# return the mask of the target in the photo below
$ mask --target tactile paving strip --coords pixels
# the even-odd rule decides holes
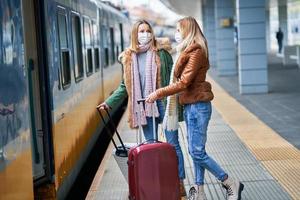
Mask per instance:
[[[208,138],[206,148],[209,155],[216,160],[229,175],[242,181],[245,186],[245,188],[241,199],[254,200],[286,200],[291,199],[289,195],[278,183],[260,163],[235,134],[233,130],[226,125],[223,120],[223,124],[219,123],[216,125],[214,124],[209,126]],[[206,169],[205,178],[205,192],[208,200],[226,200],[226,194],[219,181],[211,174]],[[187,144],[185,133],[181,133],[180,137],[182,149],[184,153],[186,174],[185,185],[187,192],[194,182],[194,171],[192,161],[186,149]],[[218,117],[219,117],[218,113],[214,110],[212,115]],[[213,117],[211,121],[215,121]],[[225,131],[221,131],[223,127]]]
[[[264,166],[274,174],[279,183],[281,183],[285,189],[289,192],[293,199],[300,199],[300,181],[299,183],[300,177],[300,161],[298,160],[276,160],[272,161],[265,161],[263,162]]]
[[[225,123],[217,112],[213,109],[212,121],[216,119],[217,123],[210,123],[209,128],[207,144],[207,152],[212,157],[220,164],[229,175],[238,179],[244,183],[245,187],[242,197],[243,200],[287,200],[291,199],[286,191],[278,184],[285,180],[286,175],[279,170],[277,172],[277,176],[282,178],[277,182],[263,166],[245,146],[232,129]],[[117,162],[112,155],[107,165],[102,179],[97,190],[91,191],[89,194],[94,197],[89,199],[109,200],[112,199],[127,199],[128,191],[128,185],[124,177],[127,169],[125,162]],[[182,128],[179,136],[182,149],[184,154],[186,175],[185,184],[187,192],[194,182],[194,175],[193,162],[188,154],[185,127],[182,123]],[[208,200],[226,200],[226,195],[225,191],[213,175],[206,171],[205,178],[205,190]],[[125,142],[135,142],[135,133],[134,133],[125,127],[120,131]],[[300,179],[296,175],[298,168],[293,168],[288,170],[292,173],[286,177],[292,176],[295,178]],[[277,164],[269,162],[268,165],[268,169],[276,168]],[[295,187],[291,187],[296,196],[298,194],[296,191],[299,186]]]
[[[256,158],[262,161],[273,160],[283,160],[292,159],[296,159],[300,161],[300,156],[299,151],[293,148],[287,147],[279,147],[277,148],[267,148],[253,149],[252,153],[253,152],[255,154]]]
[[[258,161],[261,161],[262,164],[275,179],[280,183],[282,191],[274,190],[273,193],[262,198],[256,197],[252,199],[290,199],[289,195],[281,196],[285,193],[284,188],[291,195],[293,199],[300,199],[300,156],[300,151],[294,147],[281,137],[274,131],[260,120],[234,99],[213,80],[209,76],[208,79],[212,84],[216,94],[218,94],[214,101],[213,105],[221,114],[224,119],[241,139],[244,143],[251,151]],[[253,184],[259,183],[257,181]]]
[[[211,134],[216,132],[218,133],[222,132],[220,133],[228,132],[232,132],[232,129],[226,125],[222,124],[218,124],[211,126],[209,124],[208,131],[208,132],[212,133]]]
[[[207,137],[207,142],[214,143],[214,142],[229,141],[234,141],[240,139],[237,136],[231,133],[226,132],[224,133],[217,133],[211,134],[209,131]]]

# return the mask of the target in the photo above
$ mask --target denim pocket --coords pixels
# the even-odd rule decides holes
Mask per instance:
[[[211,106],[210,102],[199,102],[197,103],[192,105],[189,116],[190,124],[192,127],[197,129],[201,135],[206,135],[208,125],[211,115]]]

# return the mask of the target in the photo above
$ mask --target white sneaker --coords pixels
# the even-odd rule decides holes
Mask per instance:
[[[207,200],[204,190],[204,186],[202,185],[198,186],[195,186],[191,187],[189,191],[188,200]]]
[[[233,179],[228,177],[224,182],[222,182],[223,187],[227,190],[227,200],[240,200],[241,198],[241,194],[244,188],[244,185],[237,180]]]

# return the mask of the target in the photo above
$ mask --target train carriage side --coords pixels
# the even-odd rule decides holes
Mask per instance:
[[[0,5],[0,199],[33,199],[32,168],[32,161],[30,143],[30,117],[29,113],[28,76],[27,69],[24,60],[24,28],[22,18],[22,0],[1,0]]]
[[[98,103],[103,101],[118,85],[121,81],[122,75],[121,67],[116,61],[115,42],[114,31],[112,28],[116,22],[112,9],[103,5],[102,10],[104,17],[100,18],[100,7],[96,7],[94,3],[82,0],[69,4],[63,3],[66,1],[46,1],[48,2],[45,8],[47,29],[48,56],[48,65],[50,73],[50,86],[52,93],[53,108],[52,106],[53,134],[55,173],[55,187],[58,199],[63,199],[73,183],[89,152],[100,132],[99,120],[95,108]],[[104,56],[107,59],[104,66],[100,65],[101,61],[100,51],[108,54]],[[102,36],[102,43],[99,41],[101,28],[99,24],[103,24],[106,31]]]
[[[30,0],[26,1],[16,0],[2,0],[0,4],[0,45],[0,94],[0,125],[1,129],[0,140],[0,199],[15,199],[52,198],[63,199],[72,185],[90,150],[100,133],[102,126],[97,115],[95,108],[97,104],[107,98],[120,83],[122,76],[122,69],[116,60],[127,40],[122,31],[122,27],[127,27],[128,19],[112,8],[99,2],[82,0],[73,1],[53,0],[44,1]],[[113,111],[118,110],[118,104]]]
[[[122,66],[118,60],[118,57],[125,47],[129,45],[129,35],[125,31],[129,29],[130,24],[130,20],[121,12],[116,10],[105,4],[101,3],[101,8],[100,13],[102,19],[100,22],[100,35],[101,39],[100,43],[102,48],[101,49],[101,64],[103,67],[103,91],[104,99],[110,96],[119,84],[123,77],[122,70]],[[119,104],[114,106],[112,112],[115,112],[119,107],[122,102]]]

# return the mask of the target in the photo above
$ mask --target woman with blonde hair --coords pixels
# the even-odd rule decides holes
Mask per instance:
[[[173,63],[172,58],[166,50],[162,49],[158,50],[152,27],[150,25],[146,20],[138,20],[133,26],[131,33],[131,38],[130,47],[120,54],[120,59],[124,69],[123,80],[117,90],[104,102],[97,107],[104,109],[109,109],[118,104],[124,97],[128,96],[128,106],[129,112],[128,121],[130,128],[137,128],[139,123],[138,114],[140,114],[140,118],[143,129],[144,136],[146,140],[153,140],[152,114],[151,104],[147,103],[145,104],[145,108],[141,105],[137,104],[137,100],[144,98],[161,86],[161,79],[169,76],[170,72],[168,72]],[[158,117],[162,118],[164,111],[162,101],[158,100],[154,105],[153,114],[156,118],[156,127],[158,123]],[[139,112],[143,109],[142,113]]]
[[[177,56],[173,73],[170,85],[159,89],[149,95],[146,101],[150,103],[167,96],[178,94],[179,103],[184,106],[184,116],[187,128],[188,148],[194,164],[195,174],[195,186],[190,189],[189,194],[189,199],[198,200],[202,200],[206,199],[204,191],[204,174],[206,168],[209,171],[220,181],[227,191],[228,200],[236,200],[241,198],[241,193],[244,187],[242,183],[228,176],[226,172],[210,157],[206,154],[205,146],[207,138],[207,127],[212,114],[211,101],[214,97],[211,88],[211,84],[205,80],[207,71],[209,68],[209,63],[207,43],[205,38],[196,20],[191,17],[186,17],[178,21],[177,26],[177,31],[175,34],[175,40],[179,43],[177,47]],[[170,110],[174,109],[167,106],[166,114]]]
[[[129,112],[128,121],[131,128],[138,128],[138,114],[141,114],[141,122],[145,139],[148,140],[153,140],[153,134],[152,111],[150,102],[145,104],[145,108],[141,105],[137,105],[137,100],[147,97],[147,96],[158,88],[166,86],[169,84],[170,75],[173,62],[171,55],[166,50],[157,48],[157,43],[151,26],[146,20],[138,20],[133,26],[131,33],[131,40],[130,47],[125,50],[120,56],[124,69],[124,79],[116,91],[104,102],[97,106],[101,109],[109,109],[120,102],[124,97],[128,96],[128,106]],[[183,180],[185,178],[182,153],[180,155],[181,149],[178,142],[176,145],[171,143],[175,148],[179,162],[179,177],[181,180],[180,189],[182,196],[185,195]],[[154,103],[154,115],[156,118],[156,132],[159,121],[160,123],[164,115],[164,106],[163,101],[159,100]],[[143,112],[139,113],[142,108]]]

